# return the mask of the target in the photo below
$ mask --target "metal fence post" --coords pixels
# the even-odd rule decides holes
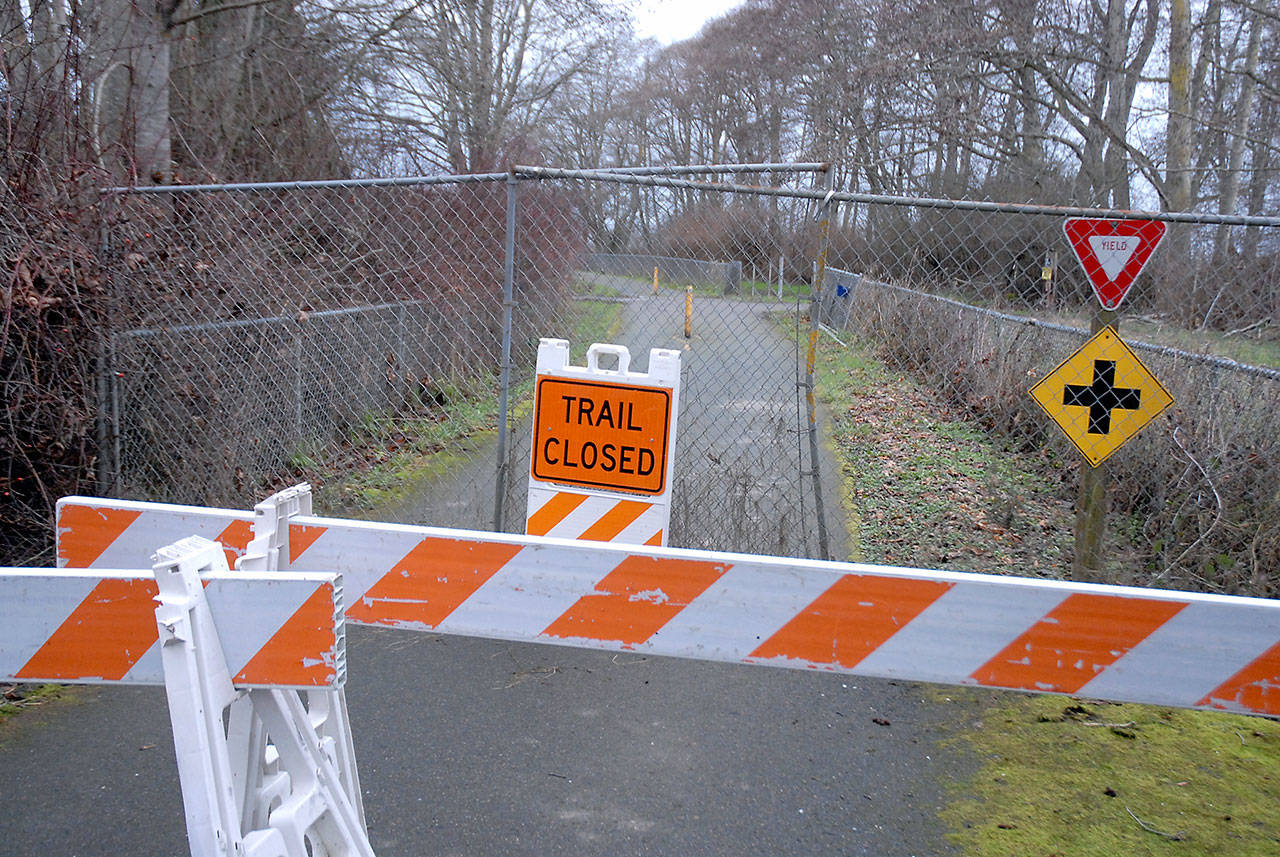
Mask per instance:
[[[820,470],[818,426],[814,385],[817,341],[820,319],[822,292],[822,281],[825,276],[834,175],[829,165],[823,182],[828,195],[819,203],[819,243],[810,301],[810,326],[804,385],[808,426],[810,466],[809,474],[812,480],[818,537],[820,559],[830,559],[829,541],[826,524]]]
[[[107,494],[109,481],[114,482],[114,476],[118,471],[118,459],[110,453],[112,437],[110,427],[112,422],[111,369],[108,341],[111,336],[112,316],[109,305],[104,323],[99,330],[96,346],[96,375],[95,392],[96,402],[95,429],[97,452],[95,474],[97,494]],[[98,265],[104,271],[108,263],[109,245],[109,236],[105,213],[100,206],[99,214],[102,219],[99,226]]]
[[[409,308],[407,304],[401,304],[396,309],[395,313],[396,325],[397,361],[391,394],[392,398],[391,404],[393,408],[397,405],[409,378],[410,374],[407,363],[408,357],[408,318]]]
[[[504,511],[508,466],[507,460],[511,350],[514,301],[514,277],[517,188],[518,180],[513,168],[506,178],[506,221],[503,282],[503,323],[500,377],[498,439],[493,529],[500,532],[504,530]]]
[[[305,318],[300,316],[293,322],[294,334],[294,380],[295,422],[298,444],[302,445],[305,439],[305,429],[303,409],[304,375],[303,363],[305,356],[303,326],[306,322]]]

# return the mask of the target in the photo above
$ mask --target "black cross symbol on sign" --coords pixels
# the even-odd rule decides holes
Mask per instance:
[[[1111,411],[1116,409],[1139,410],[1142,390],[1134,388],[1115,388],[1116,361],[1107,360],[1094,360],[1094,379],[1091,385],[1064,385],[1063,406],[1079,406],[1089,408],[1089,420],[1088,433],[1105,435],[1110,433]]]

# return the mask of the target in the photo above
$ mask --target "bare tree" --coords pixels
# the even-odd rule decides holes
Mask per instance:
[[[549,98],[568,83],[594,70],[594,60],[612,36],[617,13],[594,0],[571,0],[555,3],[538,0],[424,0],[399,21],[381,50],[378,80],[371,87],[362,118],[373,126],[401,128],[407,156],[415,165],[459,172],[486,171],[498,165],[504,144],[531,135],[545,117]]]
[[[331,4],[274,0],[268,3],[225,3],[176,16],[172,30],[175,42],[171,78],[175,159],[191,178],[233,175],[266,179],[337,177],[351,173],[353,150],[343,109],[367,82],[372,42],[386,34],[396,15],[383,4],[354,0]]]

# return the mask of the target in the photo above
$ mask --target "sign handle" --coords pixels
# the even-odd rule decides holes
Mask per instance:
[[[629,372],[630,355],[627,347],[620,345],[601,343],[593,343],[589,348],[587,354],[587,368],[593,372],[616,372],[616,374],[625,376]],[[617,362],[617,370],[603,369],[599,366],[599,357],[605,354],[615,355]]]

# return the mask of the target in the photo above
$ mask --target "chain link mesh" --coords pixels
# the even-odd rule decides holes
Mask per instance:
[[[479,528],[523,530],[535,353],[539,336],[569,339],[578,363],[592,341],[626,344],[636,369],[645,370],[650,347],[679,348],[685,355],[670,544],[811,557],[820,553],[817,499],[825,501],[830,556],[1064,576],[1070,573],[1070,529],[1082,459],[1026,394],[1029,387],[1084,341],[1094,320],[1096,300],[1062,232],[1062,213],[1033,207],[964,211],[949,201],[827,198],[803,172],[777,166],[756,187],[619,174],[544,170],[396,185],[349,183],[118,194],[113,200],[107,255],[117,319],[108,339],[110,450],[118,495],[243,507],[271,488],[304,478],[319,483],[322,507],[390,519]],[[1176,223],[1120,310],[1119,332],[1175,398],[1177,404],[1108,460],[1104,472],[1110,500],[1105,579],[1275,595],[1280,561],[1280,431],[1280,230],[1273,224],[1237,226],[1187,217]],[[846,366],[826,370],[845,398],[828,396],[830,433],[811,455],[803,391],[813,279],[825,245],[827,268],[816,312],[825,348],[858,354],[909,382],[912,396],[984,433],[1051,495],[1037,506],[1003,463],[985,462],[979,525],[1027,543],[1012,569],[963,561],[964,532],[951,533],[952,548],[892,555],[871,543],[896,541],[859,469],[870,460],[921,481],[917,465],[858,441],[872,410],[847,404],[853,382]],[[506,220],[511,187],[515,222],[505,451],[500,448]],[[1053,550],[1027,535],[1035,527],[1052,533]]]
[[[1280,228],[1176,221],[1120,308],[1113,325],[1176,403],[1106,461],[1099,472],[1107,494],[1106,542],[1097,568],[1074,567],[1076,576],[1101,580],[1275,596],[1280,586],[1280,436],[1275,417],[1280,401]],[[822,321],[853,347],[862,347],[941,398],[944,411],[957,414],[1003,441],[1004,454],[1032,463],[1037,473],[1049,478],[1063,507],[1078,500],[1080,472],[1089,466],[1028,395],[1028,389],[1084,343],[1098,323],[1098,303],[1063,231],[1063,216],[1031,211],[986,212],[949,210],[918,203],[846,205],[839,214],[821,311]],[[1021,510],[1018,491],[986,498],[984,516],[992,524],[991,508],[1004,508],[1004,537],[1019,540],[1046,526],[1041,509]],[[1069,556],[1041,572],[1063,577],[1073,571]],[[1069,528],[1074,512],[1060,509]]]
[[[515,195],[515,241],[505,457],[499,448],[504,312],[505,175],[409,186],[262,186],[121,194],[115,199],[109,244],[116,323],[109,350],[114,493],[130,497],[242,507],[277,486],[305,478],[319,485],[318,502],[328,510],[446,526],[492,528],[500,493],[502,529],[523,531],[528,470],[534,357],[540,336],[568,338],[578,364],[592,341],[628,345],[636,371],[646,371],[650,347],[680,348],[684,365],[670,542],[675,545],[809,556],[818,550],[812,500],[805,497],[805,415],[797,397],[799,304],[814,254],[811,200],[758,200],[709,191],[670,193],[597,182],[518,181]],[[692,291],[692,315],[686,335],[686,291]],[[778,265],[792,272],[782,287]]]
[[[818,523],[808,482],[807,415],[797,394],[803,357],[796,331],[807,308],[808,281],[817,249],[813,202],[803,198],[763,198],[714,190],[629,185],[607,180],[543,179],[537,186],[552,186],[572,200],[582,219],[585,251],[573,280],[573,306],[602,321],[591,336],[628,347],[633,371],[647,371],[650,348],[670,348],[682,351],[682,378],[669,543],[676,546],[810,557],[819,552]],[[508,508],[514,521],[523,522],[530,451],[529,418],[513,417]],[[575,334],[572,316],[546,316],[544,334],[571,340],[579,364],[590,339]],[[762,182],[812,188],[813,178],[781,170],[764,174]],[[518,389],[532,386],[532,361],[513,367],[513,379]],[[535,246],[548,237],[533,220],[521,217],[534,233],[529,241]],[[779,294],[779,266],[792,272]]]
[[[116,200],[111,233],[116,329],[111,338],[111,395],[118,494],[183,502],[242,505],[269,489],[300,478],[334,482],[336,507],[369,505],[370,497],[410,490],[416,457],[464,451],[495,424],[498,350],[502,329],[502,279],[505,197],[500,181],[392,187],[328,187],[305,189],[246,189],[122,196]],[[522,282],[546,301],[565,300],[570,245],[528,255]],[[477,525],[481,519],[453,501],[436,510],[441,525]],[[466,485],[467,499],[479,504],[482,486]]]

